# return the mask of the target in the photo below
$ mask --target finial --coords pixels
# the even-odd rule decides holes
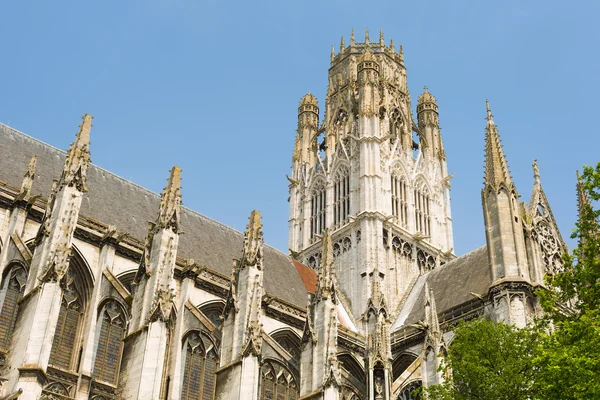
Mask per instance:
[[[262,225],[260,212],[257,210],[253,210],[250,215],[248,224],[244,234],[244,247],[241,262],[242,267],[247,266],[255,266],[259,269],[262,269],[263,245],[264,240],[263,237]]]
[[[26,173],[24,175],[20,193],[21,196],[25,196],[30,194],[35,174],[36,164],[37,158],[34,154],[30,159]]]
[[[354,30],[353,27],[351,31],[350,46],[355,46],[355,37]]]
[[[488,122],[492,122],[493,124],[493,120],[492,119],[493,115],[492,115],[488,99],[486,99],[486,103],[487,119]]]
[[[498,131],[492,119],[492,115],[488,100],[486,100],[487,118],[487,123],[485,141],[485,184],[497,189],[502,183],[508,187],[512,184],[512,180],[504,152],[501,143]]]
[[[399,56],[402,63],[404,60],[404,56],[403,47],[404,46],[400,45],[399,50]]]
[[[68,150],[62,175],[59,183],[59,187],[70,186],[76,186],[79,191],[83,192],[87,192],[86,179],[87,167],[90,161],[90,154],[89,150],[90,140],[90,132],[92,125],[92,116],[86,113],[82,118],[82,122],[76,135],[76,140],[73,142]]]
[[[532,164],[534,174],[534,178],[537,183],[541,182],[540,181],[540,176],[539,169],[537,161],[535,158]]]
[[[332,43],[331,50],[331,62],[333,62],[335,57],[335,51],[334,46]]]
[[[181,196],[180,190],[181,188],[181,168],[175,165],[170,171],[170,175],[166,187],[162,190],[159,215],[156,226],[159,229],[169,229],[176,233],[179,231],[180,216]]]
[[[384,46],[384,36],[383,31],[384,30],[380,29],[380,34],[379,39],[381,47],[382,46]]]
[[[345,49],[344,36],[341,37],[340,46],[340,52],[341,54],[344,50]]]
[[[393,39],[391,39],[390,42],[390,48],[392,53],[395,53],[395,44]]]
[[[365,35],[365,45],[368,46],[369,46],[370,43],[369,38],[369,33],[368,28],[366,28]]]
[[[428,89],[427,85],[424,85],[424,89],[423,87],[424,93],[428,93]]]

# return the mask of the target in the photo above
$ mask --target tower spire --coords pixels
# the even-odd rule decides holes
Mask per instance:
[[[384,30],[380,29],[379,41],[381,46],[383,47],[384,45],[384,36],[383,31]]]
[[[498,131],[494,123],[488,99],[486,100],[487,120],[486,133],[485,140],[486,144],[485,153],[485,184],[492,187],[497,188],[502,184],[506,185],[507,187],[512,185],[512,180],[499,135]]]
[[[331,56],[331,62],[333,62],[335,57],[335,49],[333,44],[332,43],[331,49],[331,53],[330,58]]]
[[[340,52],[341,54],[344,50],[345,49],[344,36],[341,37],[340,46]]]
[[[366,28],[365,35],[365,46],[367,46],[368,47],[370,43],[369,36],[369,32],[368,28]]]
[[[355,37],[354,30],[353,27],[351,31],[350,46],[355,46]]]

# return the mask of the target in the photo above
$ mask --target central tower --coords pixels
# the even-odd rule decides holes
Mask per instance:
[[[334,259],[341,300],[361,330],[367,331],[368,308],[371,298],[382,293],[390,318],[394,316],[419,276],[453,258],[453,243],[449,196],[449,180],[439,124],[436,100],[426,89],[418,99],[416,121],[413,116],[402,47],[397,52],[393,40],[387,45],[381,32],[378,42],[371,42],[367,30],[363,43],[356,42],[353,33],[348,47],[342,38],[338,55],[332,47],[324,116],[321,123],[317,99],[310,93],[303,97],[298,108],[298,126],[292,162],[292,176],[288,177],[290,194],[289,246],[294,257],[317,270],[321,260],[321,234],[327,227],[331,231]]]

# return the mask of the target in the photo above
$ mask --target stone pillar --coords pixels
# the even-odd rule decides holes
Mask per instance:
[[[176,166],[172,168],[168,182],[162,193],[159,215],[155,224],[151,224],[149,233],[146,239],[145,249],[139,269],[134,281],[133,314],[128,334],[124,340],[123,359],[119,384],[120,398],[124,400],[143,399],[157,399],[163,396],[163,381],[169,346],[169,333],[174,294],[174,283],[173,279],[179,236],[181,195],[180,190],[180,168]]]
[[[61,280],[67,271],[71,254],[72,240],[78,217],[83,195],[87,191],[86,174],[90,159],[89,147],[92,116],[85,114],[75,141],[68,150],[62,175],[54,187],[36,240],[38,244],[33,255],[24,297],[20,304],[20,311],[14,332],[13,350],[9,359],[11,369],[8,375],[7,392],[24,391],[19,399],[32,400],[37,399],[46,383],[46,374],[62,298]]]
[[[223,337],[220,362],[221,368],[217,373],[217,381],[216,400],[257,399],[260,379],[260,361],[262,346],[262,321],[264,317],[262,307],[263,281],[263,234],[260,213],[256,210],[251,213],[245,233],[244,246],[241,258],[234,268],[230,292],[224,311]]]

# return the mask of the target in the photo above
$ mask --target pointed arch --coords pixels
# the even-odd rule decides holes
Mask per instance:
[[[83,314],[86,309],[93,287],[93,279],[89,265],[79,251],[73,246],[69,267],[61,282],[62,292],[62,300],[50,355],[49,365],[63,369],[72,371],[76,369],[81,348],[81,330],[84,318]]]
[[[312,183],[310,191],[311,201],[310,224],[310,238],[312,243],[316,240],[316,236],[322,233],[326,226],[326,197],[327,187],[325,178],[321,175],[315,177]]]
[[[269,358],[263,360],[260,371],[261,375],[259,393],[260,400],[297,400],[299,397],[299,386],[296,378],[289,369],[288,369],[281,363],[275,360]]]
[[[114,298],[108,298],[101,301],[98,311],[99,328],[97,332],[95,351],[94,365],[92,375],[95,379],[112,384],[116,384],[118,380],[119,370],[123,347],[123,339],[126,332],[128,321],[128,312],[122,303]]]
[[[217,327],[221,327],[223,321],[222,316],[225,306],[225,302],[221,300],[213,300],[204,303],[196,307]]]
[[[415,219],[415,230],[425,236],[431,236],[431,210],[432,202],[431,197],[433,192],[432,189],[423,175],[419,174],[414,181],[413,199],[414,203]]]
[[[351,202],[350,189],[350,169],[347,163],[341,161],[336,167],[332,175],[334,198],[333,208],[334,218],[334,229],[337,229],[347,223],[349,218]]]
[[[396,398],[398,400],[419,400],[422,398],[418,392],[422,385],[422,381],[419,379],[415,379],[405,383],[400,389]]]
[[[408,352],[403,352],[398,355],[394,359],[392,363],[393,381],[395,381],[418,359],[418,355]]]
[[[3,273],[2,284],[0,288],[0,292],[2,295],[2,301],[0,315],[0,363],[3,363],[4,358],[10,348],[14,329],[19,309],[19,301],[22,299],[28,274],[28,266],[20,260],[14,260],[8,263]]]
[[[300,357],[301,339],[299,335],[290,328],[281,328],[270,333],[270,336],[282,347],[291,355],[294,360],[300,361]]]
[[[181,400],[188,400],[197,399],[206,400],[212,400],[214,395],[216,382],[217,353],[213,343],[205,334],[198,330],[191,330],[185,334],[182,341],[183,346],[182,377],[182,383]]]
[[[364,368],[362,364],[356,357],[353,353],[345,352],[338,354],[338,359],[340,363],[343,368],[348,374],[349,381],[355,386],[359,386],[363,387],[366,382],[366,376]]]
[[[409,186],[407,176],[403,167],[402,164],[397,162],[390,167],[390,187],[392,211],[392,215],[393,217],[399,225],[406,229],[408,228],[409,193]]]

